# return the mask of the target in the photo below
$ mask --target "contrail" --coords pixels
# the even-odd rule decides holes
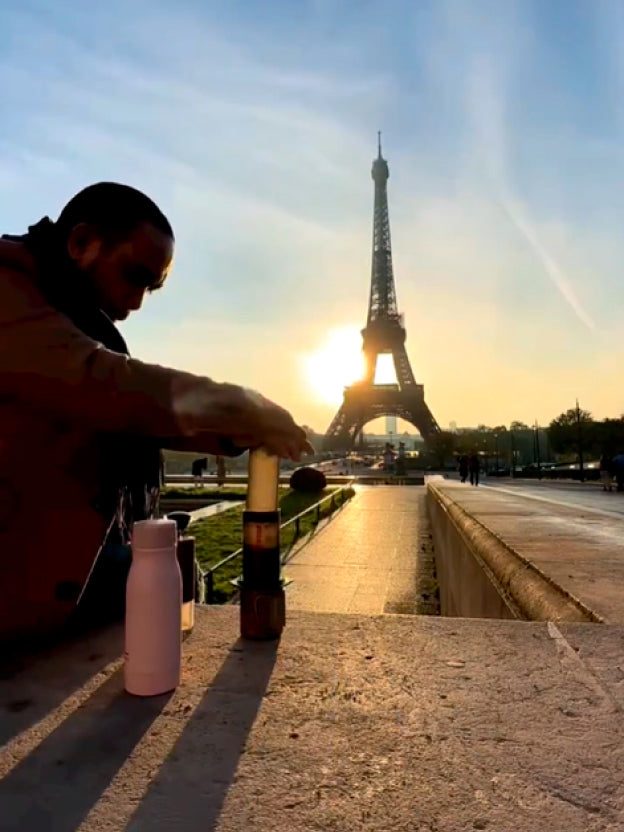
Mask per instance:
[[[532,228],[508,199],[504,198],[500,200],[501,206],[515,227],[526,240],[540,261],[544,269],[564,298],[582,322],[591,330],[595,330],[595,323],[589,315],[583,308],[572,287],[563,273],[559,265],[545,249]]]
[[[502,83],[500,70],[486,57],[478,57],[473,67],[469,102],[475,121],[478,141],[497,201],[515,228],[529,245],[544,269],[565,300],[588,329],[595,330],[594,321],[584,309],[560,266],[544,247],[530,224],[510,197],[511,191],[508,184],[504,109],[505,99],[500,89]]]

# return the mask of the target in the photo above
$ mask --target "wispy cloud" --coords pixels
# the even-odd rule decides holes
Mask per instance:
[[[530,246],[544,270],[553,282],[563,297],[582,322],[591,330],[595,330],[595,323],[587,312],[582,306],[572,287],[568,278],[564,275],[560,266],[546,249],[540,240],[535,230],[526,218],[522,214],[522,210],[508,199],[501,200],[501,206],[514,226]]]
[[[601,79],[579,66],[577,78],[566,67],[579,42],[556,42],[558,21],[549,4],[528,4],[519,0],[496,4],[450,0],[419,4],[390,0],[382,19],[375,4],[316,2],[264,4],[261,15],[253,4],[119,2],[70,8],[56,0],[8,1],[0,11],[5,46],[0,57],[0,108],[4,114],[0,150],[0,219],[3,230],[16,231],[45,212],[53,214],[76,189],[101,177],[127,181],[149,192],[168,212],[176,228],[178,251],[170,285],[125,325],[135,355],[258,386],[321,430],[332,416],[331,407],[317,402],[299,375],[300,355],[311,352],[335,327],[364,324],[369,281],[372,184],[369,174],[377,128],[384,128],[384,148],[391,166],[390,207],[399,302],[408,320],[408,344],[415,368],[440,422],[545,417],[558,400],[544,392],[556,377],[568,393],[573,365],[587,370],[578,392],[619,413],[616,393],[605,394],[588,367],[609,367],[604,339],[619,331],[620,273],[624,252],[615,230],[624,224],[624,205],[618,176],[624,157],[621,133],[584,127],[589,84],[599,99]],[[457,372],[460,361],[478,368],[478,394],[471,395],[470,371]],[[610,59],[615,101],[618,73],[615,51]],[[592,33],[597,54],[608,35]],[[593,14],[590,1],[577,5],[585,15]]]
[[[474,159],[478,159],[493,196],[514,228],[531,249],[546,276],[551,280],[565,301],[584,325],[592,331],[595,327],[591,315],[582,305],[569,279],[561,265],[540,237],[535,224],[529,217],[529,209],[525,206],[521,207],[519,199],[514,196],[508,156],[508,135],[510,131],[506,114],[506,87],[509,83],[506,72],[509,60],[504,64],[494,63],[485,56],[481,55],[475,58],[468,85],[468,108],[473,120],[474,136]]]

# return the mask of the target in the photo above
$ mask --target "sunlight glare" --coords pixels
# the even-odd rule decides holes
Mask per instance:
[[[396,384],[397,381],[393,358],[391,354],[387,353],[382,353],[378,355],[377,360],[374,381],[375,384]]]
[[[317,398],[328,404],[338,404],[342,402],[344,388],[363,377],[364,365],[361,349],[362,339],[359,329],[354,326],[330,331],[325,344],[315,352],[304,357],[307,381]]]

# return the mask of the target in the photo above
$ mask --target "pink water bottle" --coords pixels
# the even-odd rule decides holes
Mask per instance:
[[[125,661],[124,672],[125,688],[129,693],[140,696],[153,696],[173,690],[179,684],[181,664],[181,619],[182,587],[180,570],[176,556],[177,526],[173,520],[156,519],[135,522],[132,534],[132,564],[128,576],[126,593],[125,644]]]

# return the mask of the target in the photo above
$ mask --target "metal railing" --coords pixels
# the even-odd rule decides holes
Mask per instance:
[[[294,526],[294,535],[290,544],[284,553],[280,555],[282,565],[287,562],[292,548],[301,535],[301,520],[312,512],[316,513],[315,528],[320,523],[323,504],[329,503],[330,507],[329,516],[333,515],[334,511],[343,506],[353,495],[352,488],[354,480],[350,480],[349,483],[335,490],[301,512],[280,525],[280,542],[282,538],[281,534],[288,526]],[[199,601],[210,604],[214,602],[214,574],[243,553],[242,547],[204,570],[197,564],[200,584],[204,590],[204,597],[198,597]]]

